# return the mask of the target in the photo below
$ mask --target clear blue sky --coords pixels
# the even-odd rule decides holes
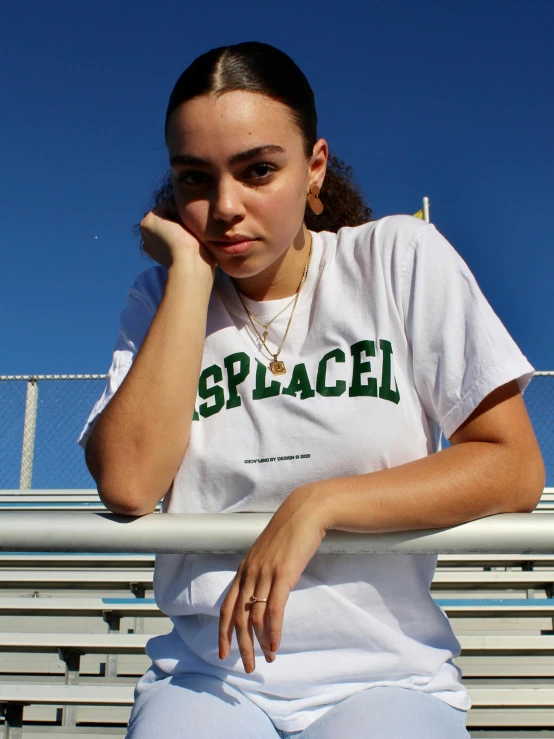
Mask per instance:
[[[148,207],[152,188],[167,166],[162,127],[168,98],[177,77],[196,56],[215,46],[255,39],[273,44],[292,55],[314,87],[320,120],[319,135],[325,137],[336,154],[352,165],[376,217],[419,210],[423,194],[431,198],[431,219],[467,261],[495,310],[536,369],[554,369],[552,301],[554,270],[554,0],[467,0],[463,3],[436,1],[252,2],[143,2],[21,0],[3,5],[0,38],[1,99],[0,136],[1,277],[0,374],[107,372],[127,289],[138,273],[151,265],[140,253],[132,228]]]

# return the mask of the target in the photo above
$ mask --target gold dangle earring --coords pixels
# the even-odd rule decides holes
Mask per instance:
[[[310,191],[307,197],[308,203],[312,211],[316,215],[320,215],[324,209],[324,206],[322,202],[319,198],[320,189],[319,186],[314,184],[310,187]]]

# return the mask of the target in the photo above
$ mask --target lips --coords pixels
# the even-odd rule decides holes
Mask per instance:
[[[246,253],[256,244],[257,239],[249,237],[244,237],[236,236],[233,240],[227,239],[228,240],[210,241],[209,243],[220,249],[225,253],[233,255]]]
[[[237,243],[241,243],[247,241],[252,241],[256,239],[250,236],[239,234],[235,234],[237,235],[227,237],[223,239],[217,240],[210,240],[210,243],[213,243],[217,245],[228,245]]]

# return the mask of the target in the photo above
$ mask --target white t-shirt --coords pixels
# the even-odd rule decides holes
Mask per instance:
[[[313,232],[313,259],[280,357],[288,373],[276,377],[267,369],[270,360],[255,334],[229,277],[218,268],[209,304],[207,329],[198,395],[188,448],[163,507],[163,512],[273,512],[295,488],[307,482],[380,470],[421,458],[439,449],[440,428],[448,438],[492,390],[515,378],[523,391],[534,371],[484,297],[465,263],[435,227],[411,216],[396,215],[337,232]],[[174,631],[150,640],[146,651],[156,665],[168,673],[197,672],[218,677],[237,687],[266,712],[279,730],[302,731],[342,699],[368,687],[392,685],[429,693],[460,710],[469,710],[471,703],[454,660],[461,651],[445,612],[436,605],[429,591],[437,560],[436,555],[314,555],[287,601],[280,649],[274,662],[268,665],[255,641],[256,671],[245,674],[234,635],[230,656],[223,662],[218,657],[219,608],[244,555],[166,554],[157,556],[154,583],[157,605],[173,619]],[[139,349],[163,294],[167,270],[157,265],[140,274],[128,294],[106,389],[94,407],[78,441],[84,446],[94,420],[117,390]],[[246,303],[257,318],[268,320],[291,301],[287,299]],[[290,307],[269,328],[268,345],[277,351],[290,315]]]

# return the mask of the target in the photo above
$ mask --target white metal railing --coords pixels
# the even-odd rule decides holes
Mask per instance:
[[[136,518],[101,512],[20,510],[0,512],[0,551],[41,551],[195,553],[232,553],[247,552],[272,517],[272,513],[164,514],[154,513]],[[329,531],[318,549],[318,554],[401,554],[514,553],[522,554],[554,553],[554,517],[549,513],[502,513],[446,528],[369,534]]]

